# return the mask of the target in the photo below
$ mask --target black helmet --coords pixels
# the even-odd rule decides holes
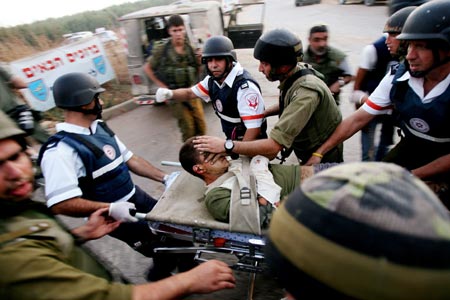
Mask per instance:
[[[399,10],[390,17],[387,21],[384,28],[383,32],[388,33],[397,34],[401,33],[403,27],[407,18],[411,13],[417,6],[409,6],[403,8]]]
[[[396,38],[400,40],[433,40],[442,41],[449,45],[450,45],[450,1],[446,0],[435,0],[426,3],[420,6],[411,13],[404,24],[402,33]]]
[[[206,40],[205,44],[203,48],[202,59],[202,63],[206,65],[206,58],[215,57],[230,57],[233,61],[237,61],[236,53],[234,49],[234,46],[232,42],[228,37],[222,36],[213,36]]]
[[[262,35],[256,43],[254,50],[254,57],[258,60],[266,62],[276,66],[283,65],[292,65],[297,63],[298,58],[303,56],[302,42],[301,42],[300,38],[290,31],[286,29],[274,29]]]
[[[83,73],[78,73],[74,72],[63,75],[56,80],[53,85],[53,96],[57,107],[64,108],[74,108],[89,104],[93,101],[95,95],[105,91],[100,85],[96,79],[90,75]]]

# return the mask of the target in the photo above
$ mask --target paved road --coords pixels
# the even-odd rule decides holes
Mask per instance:
[[[302,39],[304,47],[307,43],[307,37],[308,29],[313,25],[319,23],[325,23],[329,25],[330,31],[330,43],[348,53],[352,67],[356,70],[358,64],[360,51],[364,46],[379,37],[387,17],[387,8],[383,5],[369,7],[359,4],[339,5],[337,0],[323,0],[321,4],[297,7],[294,6],[294,0],[266,0],[265,30],[280,27],[286,27],[296,32]],[[120,115],[111,118],[108,123],[128,147],[137,154],[147,159],[168,172],[175,171],[176,167],[159,166],[162,160],[177,161],[178,150],[181,145],[181,137],[175,121],[172,117],[167,106],[162,106],[141,106],[131,111],[123,110]],[[87,244],[106,261],[116,265],[118,271],[122,272],[127,279],[134,283],[143,283],[145,273],[152,264],[151,260],[136,253],[119,241],[106,237]],[[276,102],[278,98],[277,84],[268,82],[257,70],[257,62],[252,56],[252,50],[238,50],[238,59],[256,78],[262,86],[264,98],[268,105]],[[258,275],[254,299],[280,299],[283,291],[272,279]],[[219,299],[246,299],[248,273],[237,273],[238,285],[235,290],[219,292],[214,295],[200,298]],[[345,143],[345,161],[351,161],[360,160],[359,138],[358,134]],[[136,183],[154,197],[159,197],[163,191],[163,185],[133,176]],[[206,115],[208,122],[208,134],[221,136],[220,125],[210,105],[205,105]],[[344,116],[352,112],[354,108],[347,101],[349,92],[353,88],[349,85],[343,89],[341,109]],[[268,121],[270,128],[276,119],[272,118]],[[70,219],[69,224],[76,224],[78,220]]]

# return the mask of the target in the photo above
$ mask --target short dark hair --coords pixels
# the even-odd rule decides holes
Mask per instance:
[[[168,20],[167,28],[173,27],[184,26],[184,21],[182,17],[180,15],[176,14],[175,15],[171,15]]]
[[[322,32],[328,32],[328,30],[327,26],[322,24],[323,25],[319,25],[313,26],[310,30],[310,36],[315,33]]]
[[[195,173],[192,167],[200,162],[200,158],[201,152],[194,148],[194,144],[193,141],[196,137],[192,137],[188,139],[184,142],[184,143],[180,149],[179,154],[179,161],[181,164],[184,170],[193,175],[197,177],[202,178],[199,174]]]

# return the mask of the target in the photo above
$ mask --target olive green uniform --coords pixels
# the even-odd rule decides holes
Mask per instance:
[[[111,277],[104,267],[97,262],[84,250],[75,244],[73,236],[66,231],[52,216],[48,214],[45,206],[31,201],[24,203],[1,203],[0,208],[0,299],[74,299],[78,300],[113,299],[132,299],[132,289],[131,285],[110,282]]]
[[[342,119],[341,113],[328,88],[322,80],[316,76],[310,74],[298,78],[287,91],[283,102],[284,109],[279,119],[268,136],[287,149],[292,147],[299,160],[304,163],[309,159],[314,151],[326,141],[340,123]],[[343,146],[341,144],[326,153],[322,160],[323,163],[330,162],[343,162]],[[299,63],[296,67],[296,71],[305,68],[305,64]],[[285,80],[279,86],[280,91],[283,92]]]
[[[6,113],[10,116],[14,115],[14,111],[17,107],[25,105],[26,103],[16,95],[13,88],[9,85],[13,75],[5,70],[4,68],[0,67],[0,109]],[[35,119],[34,126],[34,131],[32,136],[41,143],[44,143],[48,139],[49,135],[40,125]]]
[[[157,44],[148,60],[157,77],[171,89],[192,87],[199,79],[199,75],[198,71],[200,66],[197,62],[194,51],[186,41],[184,49],[184,55],[177,54],[170,40]],[[173,101],[170,103],[173,115],[178,120],[178,125],[181,131],[183,141],[187,140],[189,137],[206,134],[206,124],[203,107],[203,101],[199,98],[183,101]]]
[[[339,67],[342,62],[346,57],[346,54],[340,50],[333,47],[329,46],[326,54],[318,60],[315,59],[313,54],[309,48],[304,54],[303,58],[303,62],[310,64],[313,68],[319,72],[324,75],[324,79],[328,87],[329,86],[336,82],[341,76],[345,75],[343,70]],[[338,105],[340,101],[339,94],[334,94],[334,99]]]
[[[211,189],[205,196],[205,204],[208,210],[215,219],[224,222],[229,222],[229,215],[231,194],[231,190],[223,186]],[[269,169],[273,176],[275,183],[282,188],[280,197],[283,199],[293,191],[300,183],[300,167],[297,165],[289,165],[269,164]],[[262,208],[260,206],[260,212],[266,213],[269,206],[262,212]],[[263,223],[265,217],[260,214]]]

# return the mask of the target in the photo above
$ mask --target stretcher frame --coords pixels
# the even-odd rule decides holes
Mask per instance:
[[[265,233],[260,234],[254,234],[243,228],[237,231],[231,231],[228,223],[220,222],[214,219],[207,210],[203,200],[206,187],[205,183],[201,180],[182,170],[179,176],[163,194],[153,209],[145,217],[152,231],[156,234],[195,243],[193,247],[167,247],[154,249],[156,252],[175,253],[195,253],[195,259],[200,262],[207,261],[204,254],[229,254],[238,259],[235,264],[229,265],[233,269],[249,273],[249,282],[247,294],[247,299],[253,299],[253,293],[255,284],[256,274],[265,272],[264,253],[264,248],[266,241]]]

